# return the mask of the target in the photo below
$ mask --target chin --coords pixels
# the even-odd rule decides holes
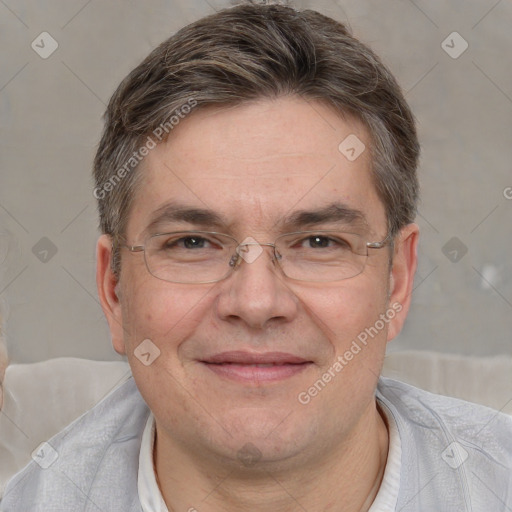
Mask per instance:
[[[291,409],[282,408],[278,410],[274,408],[254,407],[233,410],[220,422],[225,428],[222,437],[221,450],[230,458],[235,458],[238,462],[251,467],[260,462],[277,463],[286,461],[302,451],[315,440],[317,430],[315,424],[309,425],[303,418],[299,421],[292,419],[294,415]]]

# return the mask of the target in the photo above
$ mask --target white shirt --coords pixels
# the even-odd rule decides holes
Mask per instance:
[[[153,414],[150,414],[143,433],[139,459],[138,484],[138,491],[141,505],[144,512],[169,512],[164,501],[156,480],[153,458],[153,453],[155,434],[155,423]],[[401,443],[396,423],[391,413],[384,404],[380,403],[388,421],[389,431],[389,451],[383,479],[377,495],[368,512],[395,512],[399,493],[401,460]]]
[[[156,480],[156,476],[154,468],[153,452],[155,436],[155,426],[154,415],[150,412],[142,437],[139,459],[138,482],[138,492],[141,505],[144,512],[168,512],[168,509],[164,501]]]
[[[512,508],[512,418],[492,409],[451,398],[432,394],[400,382],[380,377],[376,395],[390,426],[390,449],[382,484],[371,510],[377,512],[396,510],[403,512],[433,511],[440,512],[496,512]],[[0,510],[4,512],[67,512],[71,511],[140,512],[166,511],[152,465],[152,440],[154,420],[147,424],[150,411],[139,392],[134,380],[130,378],[90,410],[48,441],[42,461],[36,457],[9,481],[0,503]]]

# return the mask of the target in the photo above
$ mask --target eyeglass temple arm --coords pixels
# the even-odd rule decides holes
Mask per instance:
[[[121,243],[118,245],[127,249],[131,252],[142,252],[145,250],[145,246],[141,245],[136,245],[132,246],[127,244]],[[115,248],[115,244],[113,242],[112,247],[113,250]]]
[[[389,244],[393,246],[393,238],[390,232],[385,238],[385,239],[379,242],[367,242],[366,244],[367,248],[379,249]]]

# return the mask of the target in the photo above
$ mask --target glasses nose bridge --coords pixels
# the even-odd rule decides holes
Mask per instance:
[[[277,255],[277,251],[276,242],[272,243],[268,242],[264,243],[260,243],[260,242],[255,241],[253,242],[249,242],[240,244],[240,246],[244,246],[249,245],[265,247],[271,247],[272,249],[273,256],[276,257]]]
[[[240,246],[249,245],[267,246],[272,247],[275,249],[275,243],[260,243],[256,241],[254,242],[241,243]]]
[[[269,242],[265,243],[261,243],[257,241],[249,241],[247,242],[243,242],[238,244],[236,248],[238,250],[243,247],[248,246],[265,246],[272,247],[275,253],[276,247],[276,243],[271,243]]]
[[[269,242],[261,243],[255,240],[253,241],[244,242],[237,244],[235,254],[231,257],[229,265],[234,269],[238,267],[241,263],[241,261],[247,259],[242,256],[242,252],[241,248],[248,246],[266,246],[272,248],[272,261],[275,263],[281,257],[277,252],[276,243],[271,243]]]

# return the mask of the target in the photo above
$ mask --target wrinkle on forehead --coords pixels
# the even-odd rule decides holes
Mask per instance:
[[[288,218],[299,210],[316,210],[336,202],[343,203],[345,211],[341,220],[344,226],[353,225],[362,228],[369,225],[380,232],[386,224],[385,212],[371,179],[369,152],[365,152],[355,161],[349,161],[338,150],[339,143],[350,133],[356,133],[364,138],[358,123],[342,118],[330,109],[317,105],[314,109],[304,101],[283,99],[242,106],[205,115],[199,110],[183,120],[166,142],[156,147],[141,164],[145,175],[137,201],[134,223],[135,232],[139,233],[152,223],[157,215],[155,211],[170,201],[182,201],[187,208],[204,209],[223,215],[224,219],[203,218],[198,226],[230,229],[237,225],[240,231],[290,231],[319,221],[308,220],[303,216],[292,220]],[[359,219],[348,214],[348,209],[360,211]]]

